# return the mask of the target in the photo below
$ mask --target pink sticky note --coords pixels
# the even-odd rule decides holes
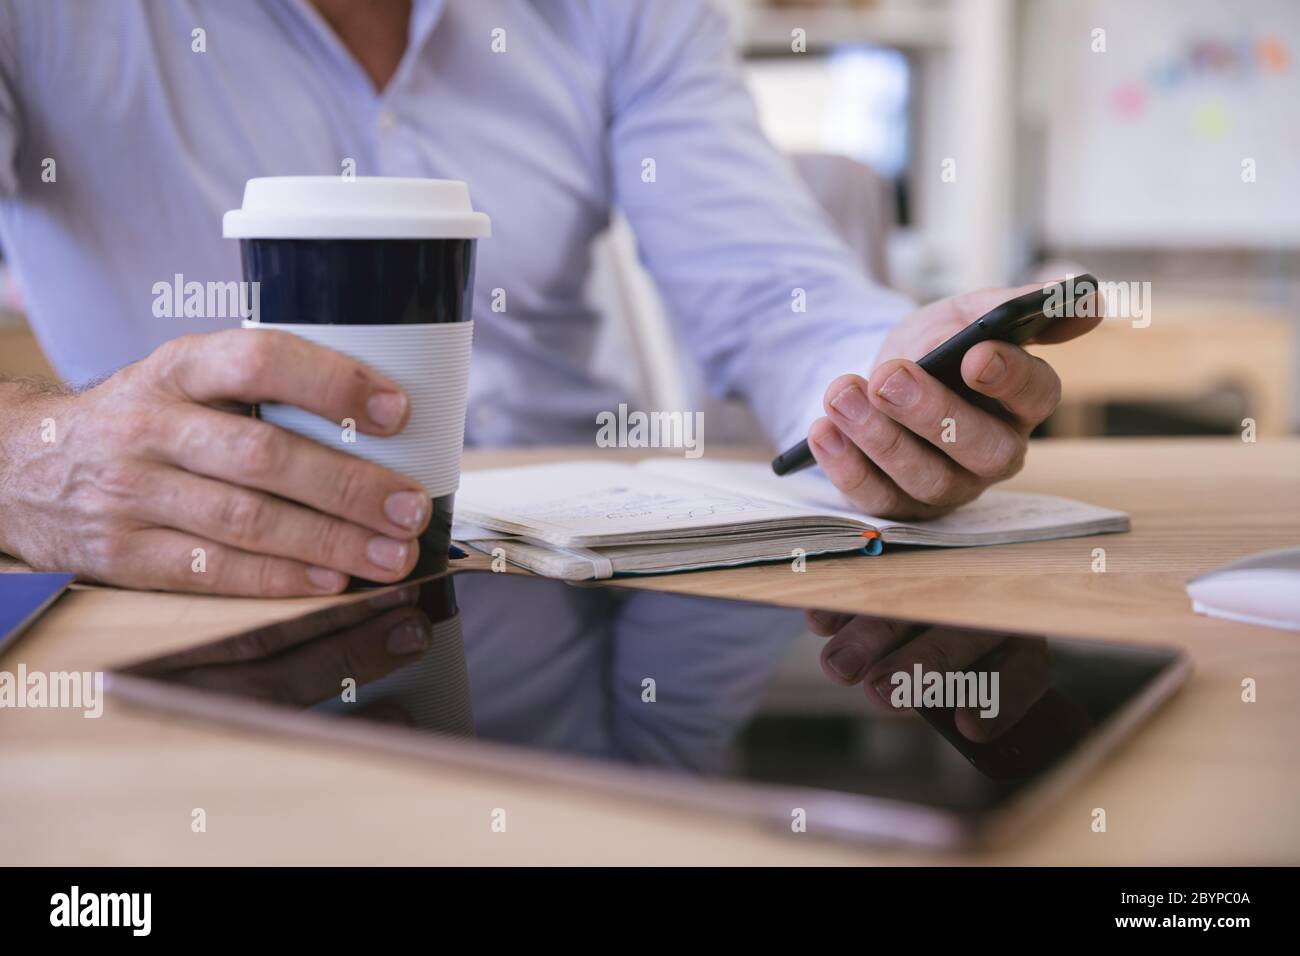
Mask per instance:
[[[1135,117],[1143,111],[1146,101],[1146,94],[1144,89],[1136,83],[1125,83],[1115,88],[1111,96],[1111,107],[1121,116],[1127,118]]]

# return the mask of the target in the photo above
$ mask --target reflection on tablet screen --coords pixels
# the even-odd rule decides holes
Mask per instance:
[[[118,693],[183,710],[189,700],[226,701],[223,716],[275,713],[310,712],[315,732],[353,737],[358,726],[372,727],[371,746],[397,741],[409,753],[413,729],[435,743],[431,757],[486,759],[506,769],[582,778],[585,783],[741,810],[786,825],[802,809],[808,831],[948,845],[971,840],[1005,818],[1061,769],[1090,760],[1180,683],[1187,665],[1177,651],[962,629],[831,612],[809,618],[802,609],[607,587],[579,587],[528,576],[465,572],[360,597],[349,603],[135,665],[113,684]],[[827,662],[827,653],[852,644],[860,680],[846,683]]]

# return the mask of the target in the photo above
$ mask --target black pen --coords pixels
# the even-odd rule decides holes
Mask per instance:
[[[1097,291],[1097,279],[1091,274],[1072,276],[1004,302],[967,326],[919,360],[918,366],[946,386],[966,398],[978,402],[982,398],[966,386],[961,377],[960,368],[965,353],[979,342],[997,340],[1019,345],[1039,334],[1047,325],[1060,318],[1094,315],[1079,306],[1080,299]],[[770,463],[778,477],[794,473],[816,464],[806,439],[778,454]],[[1090,308],[1097,309],[1094,298]]]

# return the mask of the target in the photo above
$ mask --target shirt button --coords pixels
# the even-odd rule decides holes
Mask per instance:
[[[378,116],[378,125],[381,130],[390,130],[396,127],[397,123],[396,118],[392,112],[388,110],[382,110]]]

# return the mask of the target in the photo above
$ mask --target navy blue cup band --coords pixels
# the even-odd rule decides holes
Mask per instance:
[[[471,319],[474,272],[475,241],[467,239],[291,239],[259,238],[239,240],[244,280],[258,283],[259,322],[278,324],[390,325],[459,322]]]

